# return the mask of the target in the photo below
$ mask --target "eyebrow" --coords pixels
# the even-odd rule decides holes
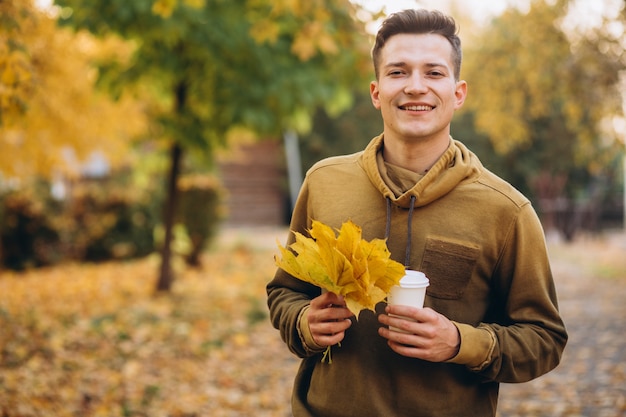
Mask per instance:
[[[390,63],[386,64],[382,67],[384,68],[397,67],[402,67],[407,66],[406,62],[392,62]]]
[[[398,61],[400,62],[392,62],[387,64],[382,67],[384,68],[401,67],[405,67],[409,65],[407,63],[403,61]],[[444,68],[449,69],[448,65],[444,63],[433,62],[431,63],[425,63],[424,65],[429,68]]]

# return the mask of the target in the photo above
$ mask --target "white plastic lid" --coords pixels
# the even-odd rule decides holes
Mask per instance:
[[[400,287],[405,288],[424,288],[429,286],[429,281],[423,272],[412,270],[406,270],[405,275],[400,281]]]

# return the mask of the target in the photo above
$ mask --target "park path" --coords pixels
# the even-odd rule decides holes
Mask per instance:
[[[524,416],[543,417],[565,416],[570,417],[626,417],[626,269],[607,271],[600,268],[587,268],[589,258],[626,258],[626,234],[617,234],[603,242],[587,241],[578,242],[570,247],[559,245],[557,254],[552,257],[552,265],[559,298],[559,306],[569,334],[569,340],[563,355],[561,364],[553,371],[533,381],[522,384],[502,384],[498,417],[520,417]],[[610,263],[615,269],[626,263]]]

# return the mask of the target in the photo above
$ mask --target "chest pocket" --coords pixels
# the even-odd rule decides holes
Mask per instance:
[[[480,252],[480,247],[471,243],[454,241],[438,238],[427,238],[421,269],[431,281],[426,293],[435,298],[452,300],[461,298],[469,282]]]

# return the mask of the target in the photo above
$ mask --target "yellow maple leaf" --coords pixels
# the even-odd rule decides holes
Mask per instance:
[[[297,278],[344,297],[348,308],[357,318],[361,310],[368,309],[374,311],[376,304],[384,299],[392,286],[398,284],[405,271],[404,266],[390,258],[390,253],[384,239],[374,239],[369,242],[363,239],[361,228],[351,221],[343,223],[337,236],[332,228],[314,219],[308,237],[294,231],[296,241],[287,247],[278,245],[281,257],[275,256],[276,265],[291,275]]]

